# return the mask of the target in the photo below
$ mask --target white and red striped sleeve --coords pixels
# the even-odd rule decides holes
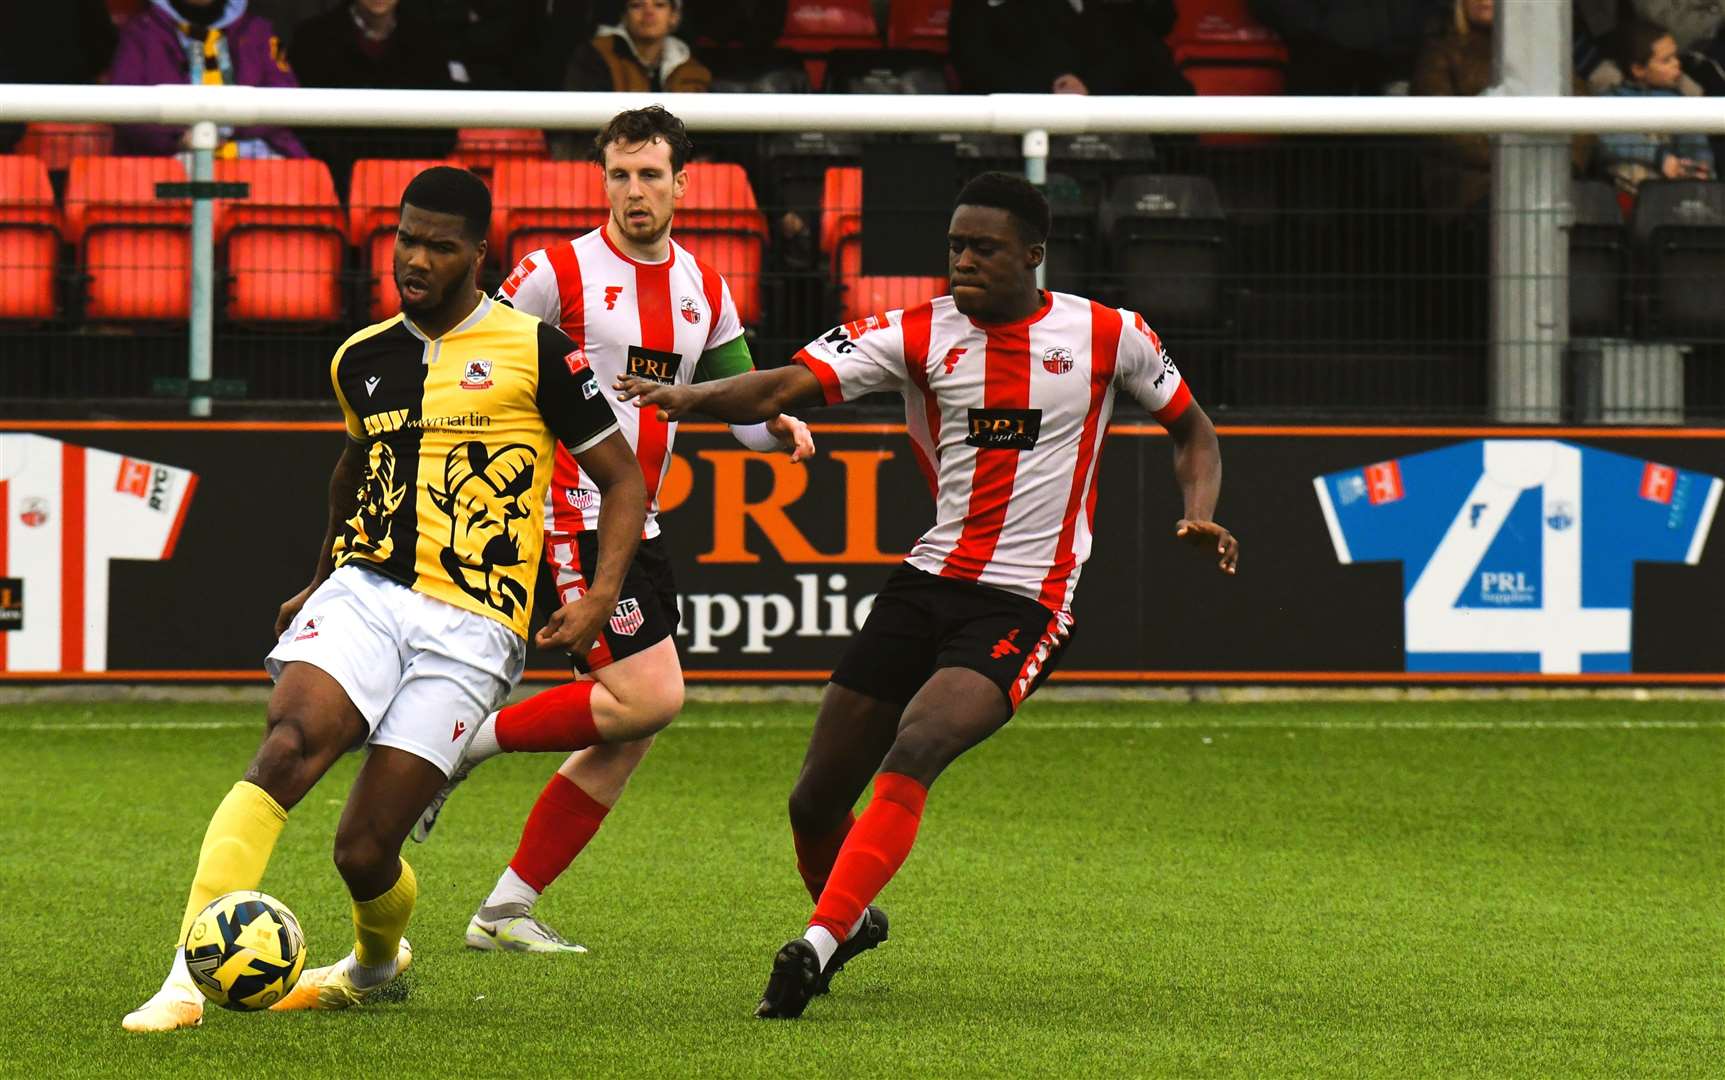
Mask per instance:
[[[1115,368],[1115,382],[1129,393],[1164,426],[1173,423],[1192,403],[1193,397],[1159,338],[1140,315],[1134,312],[1123,311],[1124,323],[1120,337]]]
[[[820,381],[827,405],[854,400],[870,393],[882,391],[902,391],[907,384],[903,311],[893,311],[883,315],[871,316],[838,326],[808,344],[793,357],[794,361],[809,369]]]
[[[538,249],[523,257],[498,289],[495,299],[555,327],[560,327],[563,314],[563,302],[556,274],[549,253],[544,249]]]

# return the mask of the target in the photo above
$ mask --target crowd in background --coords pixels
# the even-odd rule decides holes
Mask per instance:
[[[797,55],[776,45],[789,0],[325,0],[71,0],[59,5],[5,5],[0,12],[0,82],[204,83],[277,86],[696,92],[737,87],[765,70],[790,72],[780,83],[756,79],[761,88],[808,89]],[[1192,93],[1165,41],[1177,18],[1177,0],[952,0],[948,55],[849,52],[833,58],[825,89],[841,91],[905,68],[924,76],[865,88],[964,93],[1021,92],[1116,94]],[[1244,7],[1287,45],[1287,94],[1480,94],[1491,85],[1493,0],[1248,0]],[[1725,0],[1575,0],[1575,92],[1614,96],[1725,94]],[[1643,177],[1711,178],[1714,153],[1704,137],[1639,135],[1575,140],[1576,171],[1607,176],[1630,194]],[[295,131],[260,126],[223,132],[223,156],[323,156],[340,176],[356,142],[372,156],[436,152],[439,133]],[[1478,209],[1489,191],[1489,139],[1457,136],[1438,145],[1426,184],[1429,205],[1442,213]],[[158,155],[182,148],[183,130],[130,124],[117,131],[120,152]],[[554,156],[579,156],[585,139],[553,131]],[[887,25],[891,0],[873,0],[878,26]]]

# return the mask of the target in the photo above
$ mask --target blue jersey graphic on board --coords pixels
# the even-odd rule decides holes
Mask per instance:
[[[1400,561],[1403,565],[1407,671],[1414,672],[1629,672],[1635,562],[1698,563],[1722,492],[1717,477],[1556,440],[1476,440],[1314,478],[1314,485],[1340,562]]]

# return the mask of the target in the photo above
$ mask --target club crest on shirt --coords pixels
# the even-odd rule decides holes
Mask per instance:
[[[585,511],[591,510],[598,502],[598,492],[588,489],[571,487],[564,489],[564,496],[567,503],[572,507],[578,510]]]
[[[471,390],[481,390],[490,388],[493,384],[491,377],[492,361],[479,359],[475,359],[467,362],[460,385],[462,389]]]
[[[1074,359],[1071,350],[1065,347],[1056,346],[1048,349],[1043,353],[1042,364],[1045,370],[1052,374],[1060,375],[1069,372],[1074,367]]]
[[[699,307],[694,299],[690,297],[682,297],[680,303],[680,311],[683,318],[691,324],[697,324],[701,321],[702,315]]]
[[[47,523],[50,517],[50,510],[48,502],[40,497],[31,497],[23,500],[20,507],[20,520],[25,526],[33,528],[39,527]]]

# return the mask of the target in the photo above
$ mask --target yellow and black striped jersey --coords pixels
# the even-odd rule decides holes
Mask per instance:
[[[362,564],[427,595],[498,620],[525,637],[543,532],[543,493],[552,474],[554,439],[578,455],[618,429],[618,421],[586,359],[566,335],[532,317],[485,298],[468,318],[438,339],[429,339],[403,314],[369,327],[349,337],[332,359],[331,376],[350,436],[368,455],[357,511],[341,531],[334,545],[335,565]]]

